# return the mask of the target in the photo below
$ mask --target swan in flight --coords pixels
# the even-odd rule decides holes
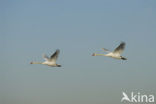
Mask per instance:
[[[104,56],[111,57],[117,59],[127,60],[125,57],[121,56],[121,54],[123,51],[125,47],[125,43],[123,42],[121,42],[119,46],[112,52],[111,52],[108,50],[104,48],[101,48],[106,52],[108,53],[106,54],[99,54],[93,53],[92,56]]]
[[[53,67],[61,67],[61,65],[57,64],[56,65],[56,61],[60,52],[58,49],[57,49],[54,54],[52,54],[50,58],[46,55],[44,53],[43,58],[46,60],[43,62],[32,62],[29,64],[40,64],[47,65]]]

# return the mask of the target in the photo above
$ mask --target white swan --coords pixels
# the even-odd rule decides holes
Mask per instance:
[[[93,53],[92,56],[104,56],[111,57],[117,59],[127,60],[128,59],[122,56],[121,55],[121,54],[123,51],[125,47],[125,43],[123,42],[121,42],[119,46],[112,52],[111,52],[108,50],[104,48],[101,48],[106,52],[108,53],[106,54],[99,54]]]
[[[60,52],[58,49],[57,49],[55,53],[51,55],[50,59],[47,55],[43,55],[43,58],[46,60],[43,62],[32,62],[29,64],[41,64],[50,66],[55,67],[61,67],[61,65],[57,64],[56,65],[56,61]]]

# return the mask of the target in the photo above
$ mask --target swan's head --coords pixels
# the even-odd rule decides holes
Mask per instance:
[[[30,62],[30,64],[33,64],[33,62]]]
[[[96,56],[96,53],[93,53],[92,56]]]

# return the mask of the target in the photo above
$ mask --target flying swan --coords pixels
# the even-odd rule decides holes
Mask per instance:
[[[123,51],[125,47],[125,43],[123,42],[121,42],[119,46],[112,52],[111,52],[108,50],[104,48],[101,48],[106,52],[108,53],[106,54],[99,54],[93,53],[92,56],[104,56],[111,57],[117,59],[127,60],[128,59],[122,56],[121,55],[121,54]]]
[[[44,53],[43,58],[46,60],[43,62],[32,62],[29,64],[40,64],[47,65],[53,67],[61,67],[61,65],[57,64],[56,65],[56,61],[60,52],[61,51],[57,49],[54,54],[52,54],[50,58],[46,55]]]

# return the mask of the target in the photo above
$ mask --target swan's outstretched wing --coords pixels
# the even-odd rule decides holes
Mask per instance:
[[[109,53],[110,51],[108,49],[102,48],[104,51]]]
[[[122,53],[125,47],[125,43],[123,42],[121,42],[119,46],[113,51],[113,53],[120,54]]]
[[[57,49],[54,54],[53,53],[50,58],[51,62],[52,60],[56,61],[60,52],[60,51],[61,50]]]
[[[47,61],[49,60],[49,57],[45,54],[43,54],[43,58]]]

